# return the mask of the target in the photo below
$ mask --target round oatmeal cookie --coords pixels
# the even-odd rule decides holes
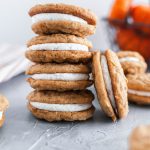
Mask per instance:
[[[32,38],[27,44],[27,48],[28,46],[26,53],[26,57],[30,60],[37,63],[42,63],[55,62],[60,63],[64,62],[75,63],[86,63],[91,61],[92,55],[90,51],[88,50],[93,47],[92,46],[91,42],[84,38],[81,38],[73,35],[57,34],[51,34],[53,35],[43,36],[39,36]]]
[[[89,71],[90,71],[88,67],[82,64],[63,64],[49,63],[47,64],[36,64],[32,66],[28,69],[26,73],[32,76],[27,79],[27,80],[30,84],[32,88],[39,90],[56,90],[60,91],[75,90],[82,90],[92,85],[92,80],[90,80]]]
[[[61,91],[76,90],[83,90],[92,85],[94,83],[90,80],[74,81],[63,81],[57,80],[59,81],[49,80],[36,80],[32,78],[31,78],[27,79],[27,80],[31,86],[33,88],[37,90],[52,90]]]
[[[137,127],[132,131],[132,132],[129,139],[129,144],[130,150],[149,150],[150,148],[150,141],[149,143],[150,139],[150,126],[148,125],[142,125]]]
[[[126,79],[123,72],[122,68],[119,62],[119,60],[115,53],[110,50],[106,50],[102,55],[100,52],[94,52],[93,55],[93,68],[92,66],[93,72],[94,83],[98,98],[100,104],[102,109],[106,114],[107,116],[111,117],[114,122],[117,118],[123,118],[127,116],[128,112],[127,90],[127,86]]]
[[[96,108],[92,107],[87,110],[75,112],[60,112],[50,111],[42,110],[35,108],[29,104],[28,103],[28,108],[31,112],[36,118],[43,119],[50,122],[57,121],[63,121],[61,120],[66,121],[84,121],[88,119],[92,118],[92,117],[94,113],[95,109]]]
[[[32,92],[28,95],[27,99],[31,102],[39,102],[53,104],[83,104],[90,103],[94,100],[94,96],[92,92],[88,90],[78,91],[68,91],[64,92],[50,91],[36,91],[36,90]]]
[[[29,10],[29,15],[31,16],[32,20],[32,30],[37,34],[44,34],[61,33],[59,32],[64,33],[71,34],[83,37],[86,36],[90,35],[95,33],[96,23],[97,25],[97,19],[96,15],[87,9],[82,8],[77,6],[64,4],[59,3],[59,4],[50,3],[48,4],[43,4],[37,5],[33,7]]]
[[[128,98],[130,102],[133,102],[138,104],[142,104],[147,105],[145,104],[150,104],[150,73],[144,73],[146,74],[142,73],[144,74],[129,75],[127,76],[128,82]]]
[[[117,53],[118,56],[121,64],[124,71],[125,75],[129,74],[133,74],[144,73],[146,71],[147,67],[147,65],[143,57],[144,56],[141,56],[138,52],[128,51],[121,51]]]
[[[91,69],[90,66],[82,64],[72,64],[64,63],[60,64],[52,63],[44,63],[42,64],[35,64],[28,68],[26,72],[27,75],[30,75],[44,73],[84,73],[86,74],[91,73]]]
[[[84,91],[68,91],[64,92],[50,91],[34,91],[29,94],[27,98],[29,100],[28,103],[28,107],[32,114],[36,117],[40,119],[44,119],[51,122],[52,121],[59,121],[63,120],[68,121],[82,120],[86,120],[92,117],[95,109],[94,110],[94,106],[92,104],[93,99],[94,101],[94,96],[91,91],[87,90],[82,90]]]

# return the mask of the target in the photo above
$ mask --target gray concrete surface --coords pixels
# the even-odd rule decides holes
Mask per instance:
[[[85,122],[67,122],[49,123],[44,121],[38,120],[32,116],[32,114],[27,110],[26,105],[27,101],[26,96],[31,90],[27,83],[25,81],[25,75],[21,75],[7,82],[0,85],[0,93],[6,95],[10,101],[10,107],[6,113],[6,120],[4,126],[0,130],[0,150],[60,150],[64,150],[68,149],[73,150],[111,150],[128,150],[128,137],[132,129],[136,126],[140,124],[150,124],[150,107],[141,107],[134,105],[130,105],[130,111],[128,116],[126,119],[113,123],[100,111],[99,106],[96,98],[94,104],[97,109],[93,118]]]

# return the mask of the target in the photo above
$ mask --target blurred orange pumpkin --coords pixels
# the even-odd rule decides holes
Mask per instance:
[[[146,25],[150,25],[150,6],[146,5],[136,5],[138,6],[133,6],[131,9],[131,17],[132,17],[134,22],[137,23],[142,23]],[[150,26],[148,27],[138,27],[138,29],[139,29],[145,33],[150,34]]]
[[[108,19],[109,17],[109,21],[110,20],[116,19],[123,20],[127,17],[130,7],[132,0],[115,0],[111,10]]]
[[[142,55],[143,55],[146,60],[150,59],[150,37],[146,37],[142,35],[135,30],[131,29],[124,29],[120,28],[117,32],[116,38],[116,42],[117,42],[120,48],[120,49],[125,50],[137,51]]]

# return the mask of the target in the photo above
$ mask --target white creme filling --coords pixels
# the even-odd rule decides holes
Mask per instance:
[[[27,48],[29,49],[26,50],[57,50],[61,51],[59,50],[63,50],[74,51],[72,50],[77,51],[89,51],[89,48],[85,45],[74,43],[44,43],[46,44],[41,44],[33,45]]]
[[[79,17],[68,14],[54,13],[40,13],[42,14],[37,14],[33,16],[32,17],[32,24],[34,24],[38,22],[47,20],[50,21],[69,21],[82,23],[87,24],[87,23],[88,22],[83,19]]]
[[[120,63],[125,62],[139,62],[140,61],[139,58],[135,57],[123,57],[125,58],[121,58],[119,59]]]
[[[110,75],[107,62],[106,58],[103,54],[101,57],[101,64],[103,75],[104,80],[106,89],[107,91],[108,96],[110,100],[112,106],[116,111],[116,107],[114,95],[112,87],[112,84]]]
[[[0,120],[1,120],[3,115],[3,111],[0,111]]]
[[[150,92],[140,91],[128,89],[128,93],[131,94],[137,95],[140,96],[150,97]]]
[[[66,112],[70,112],[81,111],[89,109],[92,105],[93,104],[50,104],[44,103],[34,102],[30,102],[30,104],[34,107],[38,109],[50,111],[55,111]]]
[[[89,79],[89,75],[87,74],[73,73],[57,73],[53,74],[35,74],[31,76],[33,79],[49,80],[59,80],[72,81],[87,80]]]

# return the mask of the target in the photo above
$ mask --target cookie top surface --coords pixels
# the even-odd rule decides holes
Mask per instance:
[[[101,54],[98,50],[98,52],[94,52],[93,55],[92,70],[92,72],[94,80],[94,84],[96,91],[98,99],[102,109],[108,116],[112,118],[113,121],[117,120],[116,119],[116,115],[114,110],[109,99],[106,89],[105,82],[103,76],[102,68],[100,64],[101,58]]]
[[[144,61],[145,63],[144,58],[144,57],[137,52],[129,51],[121,51],[117,53],[117,55],[119,58],[130,57],[135,57],[139,59],[140,61]]]
[[[111,79],[112,86],[115,99],[115,102],[116,104],[119,117],[120,118],[122,118],[126,116],[128,112],[128,108],[127,91],[127,81],[122,68],[118,58],[116,54],[112,51],[110,50],[106,50],[106,52],[104,54],[107,59],[108,66]]]
[[[96,15],[89,10],[87,9],[82,8],[78,6],[71,5],[59,3],[59,4],[54,3],[51,3],[47,4],[40,4],[33,7],[29,10],[29,14],[31,17],[37,14],[46,13],[56,13],[69,14],[75,16],[76,16],[83,19],[88,22],[88,23],[92,25],[96,25],[97,21],[97,19]]]
[[[31,101],[33,102],[37,102],[53,104],[85,104],[90,103],[94,100],[94,96],[91,91],[87,90],[82,90],[84,91],[68,91],[64,92],[50,91],[34,91],[29,94],[27,98],[31,103]]]
[[[53,73],[82,73],[87,74],[91,72],[91,70],[89,66],[88,65],[78,64],[71,64],[63,63],[59,64],[53,63],[45,63],[43,64],[36,64],[31,66],[26,72],[26,74],[30,75],[44,73],[50,73],[48,74]]]
[[[44,36],[40,35],[42,36],[37,36],[33,38],[29,41],[28,40],[27,46],[29,47],[33,45],[41,44],[50,43],[73,43],[78,44],[85,45],[90,48],[92,48],[92,43],[85,38],[78,37],[74,35],[62,34],[52,34],[50,35],[45,36],[43,35]]]
[[[7,98],[2,95],[0,95],[0,111],[4,111],[8,108],[9,104],[8,100],[6,99]]]
[[[131,75],[127,75],[128,84],[128,88],[133,90],[142,91],[148,91],[149,93],[150,89],[150,73],[144,73],[146,74],[141,74]]]

